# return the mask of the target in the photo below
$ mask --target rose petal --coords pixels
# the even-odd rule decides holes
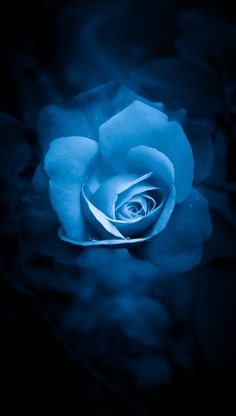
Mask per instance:
[[[136,236],[142,233],[150,227],[156,220],[160,214],[160,213],[163,208],[163,204],[162,204],[155,209],[149,212],[147,215],[133,218],[131,218],[124,220],[111,220],[111,223],[115,225],[118,230],[125,236],[130,237]],[[145,233],[144,237],[148,237],[151,235],[150,230]]]
[[[126,154],[128,150],[141,144],[147,144],[149,136],[157,136],[157,131],[160,127],[168,123],[168,118],[164,113],[140,101],[136,100],[122,111],[112,117],[102,124],[99,129],[99,144],[101,153],[105,160],[111,163],[112,160],[124,160]]]
[[[139,183],[150,177],[153,173],[148,173],[141,176],[134,174],[124,174],[116,175],[110,178],[103,183],[98,189],[94,195],[92,195],[91,200],[92,203],[105,214],[109,217],[115,219],[115,203],[119,195],[130,188]]]
[[[186,198],[190,191],[192,185],[193,175],[193,159],[191,147],[180,125],[174,121],[168,123],[166,115],[160,111],[139,101],[135,101],[124,110],[110,119],[100,126],[99,131],[99,142],[101,153],[106,162],[115,164],[119,170],[123,170],[125,165],[125,154],[132,148],[141,145],[152,147],[165,154],[174,165],[175,173],[175,183],[177,195],[177,201],[180,202]]]
[[[50,200],[53,207],[57,214],[60,221],[68,236],[74,239],[82,239],[84,227],[83,218],[81,211],[80,197],[82,185],[84,182],[90,166],[95,159],[98,153],[98,146],[96,142],[90,139],[82,137],[67,137],[54,140],[51,144],[48,152],[45,158],[45,170],[50,179],[49,183],[50,189]]]
[[[210,135],[206,130],[206,129],[192,122],[188,121],[184,129],[191,145],[193,153],[194,159],[194,182],[199,183],[203,181],[207,177],[208,177],[211,172],[214,156],[214,151]]]
[[[185,135],[181,126],[177,122],[173,121],[166,126],[161,131],[158,136],[158,145],[156,146],[160,152],[163,152],[170,160],[173,164],[174,168],[175,176],[176,202],[182,202],[189,194],[192,186],[193,180],[193,175],[194,163],[192,151],[191,147]]]
[[[134,171],[136,171],[140,174],[146,170],[147,166],[152,170],[154,179],[156,183],[161,185],[165,190],[167,194],[167,200],[165,204],[164,208],[157,222],[153,228],[150,235],[154,235],[158,233],[163,230],[167,223],[170,217],[175,205],[176,199],[176,193],[175,188],[173,184],[174,180],[174,171],[173,166],[167,157],[160,152],[153,148],[148,147],[144,146],[137,146],[129,151],[127,154],[128,163]]]
[[[82,136],[96,139],[98,136],[98,130],[101,124],[113,116],[121,111],[137,99],[145,103],[149,103],[146,99],[138,95],[120,83],[115,81],[104,85],[101,85],[87,92],[75,96],[71,103],[52,105],[47,106],[40,111],[37,118],[37,129],[42,150],[44,154],[48,149],[50,142],[56,138],[70,136]],[[152,105],[159,108],[160,104],[153,103]]]
[[[79,136],[88,137],[92,137],[92,132],[87,120],[85,116],[79,109],[77,105],[72,103],[65,105],[51,105],[44,108],[39,112],[36,123],[36,127],[38,132],[39,139],[39,143],[41,147],[43,153],[45,154],[49,147],[50,143],[54,140],[58,138],[65,137]]]
[[[169,273],[176,272],[183,272],[193,267],[201,261],[202,253],[202,248],[203,242],[211,235],[211,224],[207,202],[200,193],[193,189],[188,198],[181,204],[176,206],[168,224],[162,232],[150,240],[140,251],[136,251],[136,255],[140,255],[164,271]]]
[[[58,234],[61,240],[62,240],[76,246],[86,247],[93,246],[97,247],[114,248],[127,248],[129,247],[138,245],[148,240],[149,238],[150,237],[145,238],[123,239],[109,239],[99,240],[93,239],[86,241],[80,241],[72,239],[67,236],[61,226],[58,231]]]
[[[137,174],[142,174],[148,170],[153,173],[153,183],[157,186],[162,188],[167,191],[172,188],[174,181],[175,175],[174,168],[172,164],[168,158],[162,153],[158,151],[154,148],[149,147],[140,145],[129,150],[127,154],[127,160],[129,168],[133,171],[139,173]]]
[[[147,191],[158,190],[161,192],[162,191],[158,188],[144,181],[144,182],[138,185],[130,187],[129,189],[125,191],[118,195],[116,206],[116,210],[118,210],[121,206],[127,202],[134,196],[139,194],[144,193]]]
[[[95,231],[100,234],[104,238],[111,238],[115,237],[125,239],[125,236],[129,238],[142,232],[152,225],[156,220],[162,208],[162,204],[152,211],[149,212],[146,216],[140,217],[131,218],[123,220],[115,220],[109,217],[96,207],[94,205],[87,197],[83,188],[82,191],[82,197],[83,203],[84,213],[90,225],[92,225]],[[145,239],[149,237],[148,232],[145,236]]]
[[[84,191],[84,189],[82,189],[82,195],[83,211],[90,225],[91,224],[92,224],[95,231],[100,233],[103,237],[104,238],[113,238],[115,237],[123,239],[125,238],[117,229],[111,222],[109,218],[100,210],[94,206],[90,200],[87,197]]]
[[[128,218],[134,218],[140,215],[144,216],[145,215],[149,212],[148,209],[147,197],[143,195],[135,195],[130,201],[122,205],[118,211],[116,211],[116,219],[124,220]],[[120,216],[120,218],[117,217]],[[154,200],[153,201],[155,204]]]
[[[188,119],[187,114],[185,109],[181,109],[176,111],[171,110],[165,106],[164,111],[168,116],[169,121],[177,121],[182,127],[191,146],[193,154],[194,166],[194,183],[200,183],[209,175],[212,170],[212,165],[214,157],[214,151],[212,142],[211,137],[211,122],[205,120],[200,122],[197,120],[192,121]]]
[[[88,194],[91,195],[95,194],[99,187],[112,176],[114,175],[114,170],[107,166],[101,158],[99,157],[95,164],[93,169],[91,169],[88,179],[86,181],[86,191],[88,191]]]
[[[161,214],[156,223],[149,234],[150,236],[154,236],[162,231],[166,226],[171,216],[175,206],[176,198],[176,192],[174,186],[173,186]]]
[[[154,192],[152,192],[152,196],[146,192],[134,194],[131,199],[130,199],[116,209],[116,219],[124,220],[124,219],[137,217],[139,215],[147,215],[150,211],[155,209],[160,206],[164,200],[164,194],[160,194],[159,190],[154,188]],[[137,210],[130,210],[131,206],[138,208]],[[155,194],[156,198],[153,198]],[[160,200],[160,195],[162,196]]]
[[[88,123],[92,130],[93,137],[96,139],[98,136],[98,130],[101,124],[102,124],[107,120],[124,109],[136,99],[143,99],[127,88],[119,82],[111,82],[105,85],[101,85],[87,92],[80,94],[74,98],[74,102],[83,113],[87,119]],[[145,99],[142,100],[146,101]]]

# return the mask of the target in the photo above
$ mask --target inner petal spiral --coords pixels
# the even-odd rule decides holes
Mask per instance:
[[[124,221],[130,219],[139,219],[147,215],[151,211],[158,207],[162,203],[163,199],[163,195],[160,191],[156,189],[155,191],[155,195],[151,195],[147,192],[139,194],[134,194],[131,198],[126,200],[121,204],[116,204],[115,217],[118,220]],[[153,189],[152,192],[153,194]]]

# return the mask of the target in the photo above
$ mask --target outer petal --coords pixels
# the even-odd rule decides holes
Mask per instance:
[[[188,120],[184,129],[191,145],[194,157],[194,182],[199,183],[203,181],[210,174],[213,162],[214,156],[214,151],[210,135],[206,129]]]
[[[183,129],[190,144],[192,149],[194,162],[194,183],[199,183],[202,181],[210,174],[214,157],[214,150],[211,138],[215,127],[212,121],[206,120],[190,120],[187,116],[186,110],[182,109],[174,111],[165,106],[163,111],[168,115],[169,121],[176,121],[180,124]]]
[[[200,262],[202,255],[202,246],[204,242],[211,234],[211,224],[207,202],[200,193],[193,189],[188,198],[181,204],[176,206],[174,211],[166,227],[161,233],[154,237],[147,243],[141,249],[137,254],[148,260],[159,268],[168,273],[175,272],[183,272],[193,267]]]
[[[51,141],[59,137],[74,136],[83,136],[96,139],[98,136],[98,129],[101,124],[125,108],[136,99],[149,103],[146,99],[139,96],[118,82],[111,82],[107,84],[99,86],[87,92],[75,96],[71,103],[67,103],[55,105],[51,105],[44,108],[39,112],[37,120],[37,128],[40,143],[43,153],[47,151]]]
[[[125,154],[132,148],[141,145],[152,147],[163,153],[170,159],[174,166],[175,172],[175,181],[178,202],[183,201],[189,193],[192,185],[193,177],[193,159],[191,147],[185,135],[181,126],[175,121],[168,123],[166,115],[160,111],[139,101],[135,101],[124,110],[119,113],[100,126],[99,133],[99,142],[101,153],[107,163],[112,163],[116,160],[117,169],[124,169],[125,163]]]
[[[96,240],[95,238],[87,241],[80,241],[72,239],[65,235],[64,229],[60,228],[58,232],[60,239],[71,244],[75,246],[84,247],[91,247],[91,246],[103,248],[127,248],[135,246],[148,240],[149,240],[149,237],[147,238],[122,239],[118,239],[114,238],[112,239]]]
[[[50,179],[49,183],[50,189],[50,201],[67,235],[71,238],[81,240],[83,237],[83,216],[81,212],[80,197],[82,185],[84,183],[89,167],[97,156],[98,152],[98,146],[96,142],[90,139],[82,137],[68,137],[58,139],[53,141],[45,158],[45,170]]]
[[[122,111],[109,119],[100,126],[99,131],[99,143],[102,156],[107,160],[111,162],[112,158],[119,159],[124,159],[125,156],[128,150],[141,144],[145,145],[149,145],[149,137],[152,136],[156,137],[161,126],[168,124],[168,117],[162,112],[148,105],[136,100]]]
[[[163,210],[155,225],[154,225],[152,229],[149,233],[150,236],[153,236],[159,233],[164,229],[170,218],[174,209],[176,200],[176,192],[174,186],[173,186],[171,191],[166,202]]]
[[[118,82],[110,82],[110,83],[96,87],[88,92],[83,93],[74,98],[74,102],[83,113],[85,116],[92,131],[93,137],[96,139],[98,136],[98,130],[101,124],[102,124],[113,116],[121,111],[129,105],[135,100],[138,99],[146,101],[120,83]]]
[[[58,138],[69,136],[79,136],[92,137],[91,129],[85,116],[80,110],[77,105],[76,105],[72,104],[62,105],[51,105],[44,108],[39,112],[37,119],[37,129],[39,137],[39,142],[43,153],[46,153],[51,142]]]

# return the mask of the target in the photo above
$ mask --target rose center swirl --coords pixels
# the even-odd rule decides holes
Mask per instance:
[[[153,210],[160,204],[161,200],[161,198],[159,194],[158,197],[159,202],[152,196],[147,193],[144,194],[136,195],[121,205],[116,206],[115,213],[115,218],[118,220],[122,220],[141,217],[146,216],[149,212]]]
[[[148,172],[141,176],[134,174],[122,174],[111,177],[106,180],[92,192],[92,188],[96,185],[96,181],[90,181],[85,183],[82,190],[82,206],[87,220],[92,227],[100,232],[105,239],[108,236],[113,235],[118,238],[132,238],[135,236],[139,236],[155,224],[163,209],[168,191],[159,185],[153,176],[153,172]]]

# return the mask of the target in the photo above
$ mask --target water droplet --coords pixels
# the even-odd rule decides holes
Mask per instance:
[[[190,204],[190,208],[193,208],[193,204]]]

